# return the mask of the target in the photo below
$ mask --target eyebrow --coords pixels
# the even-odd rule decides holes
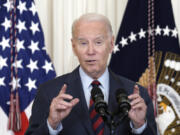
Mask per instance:
[[[105,39],[104,36],[100,36],[100,37],[95,38],[95,40],[100,39]]]
[[[100,35],[101,36],[97,36],[94,40],[101,39],[105,39],[105,37]],[[79,41],[82,40],[88,40],[86,38],[80,37],[76,39]]]
[[[79,41],[82,40],[87,40],[84,38],[80,38],[82,37],[76,39]]]

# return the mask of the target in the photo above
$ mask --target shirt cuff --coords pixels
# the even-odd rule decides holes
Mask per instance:
[[[130,126],[132,129],[132,133],[139,134],[140,134],[144,131],[147,126],[147,121],[139,128],[135,129],[137,128],[134,128],[132,121],[130,121]]]
[[[50,125],[47,119],[47,125],[49,130],[49,134],[52,135],[58,135],[59,132],[62,131],[63,128],[62,123],[59,123],[59,124],[56,130],[53,129]]]

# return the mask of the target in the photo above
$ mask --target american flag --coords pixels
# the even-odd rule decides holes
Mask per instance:
[[[17,134],[22,135],[27,127],[27,120],[26,124],[23,123],[27,118],[23,119],[26,117],[25,111],[27,107],[28,107],[35,97],[37,91],[37,87],[44,82],[55,77],[56,75],[54,68],[47,53],[46,52],[43,33],[38,16],[35,6],[34,0],[1,0],[0,3],[0,110],[3,110],[7,117],[9,116],[10,106],[10,95],[12,91],[14,95],[17,90],[19,94],[19,105],[21,113],[22,120],[22,130],[18,133],[14,133]],[[0,134],[6,134],[8,133],[2,132],[2,124],[0,124]],[[26,127],[23,126],[26,125]]]

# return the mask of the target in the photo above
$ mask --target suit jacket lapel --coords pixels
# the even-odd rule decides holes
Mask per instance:
[[[88,134],[89,135],[94,135],[91,122],[89,115],[89,113],[85,98],[85,95],[84,94],[82,85],[79,73],[79,68],[78,68],[74,71],[73,76],[71,79],[74,81],[71,81],[70,86],[71,84],[71,94],[75,97],[79,98],[80,100],[80,101],[74,108],[76,113],[80,119],[80,120],[82,123],[82,125],[86,130]]]

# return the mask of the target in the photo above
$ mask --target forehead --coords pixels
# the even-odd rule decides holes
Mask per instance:
[[[76,24],[75,31],[75,36],[81,37],[84,36],[91,36],[95,37],[94,36],[96,37],[103,36],[107,35],[108,29],[107,31],[107,27],[105,23],[106,22],[100,21],[80,21]]]

